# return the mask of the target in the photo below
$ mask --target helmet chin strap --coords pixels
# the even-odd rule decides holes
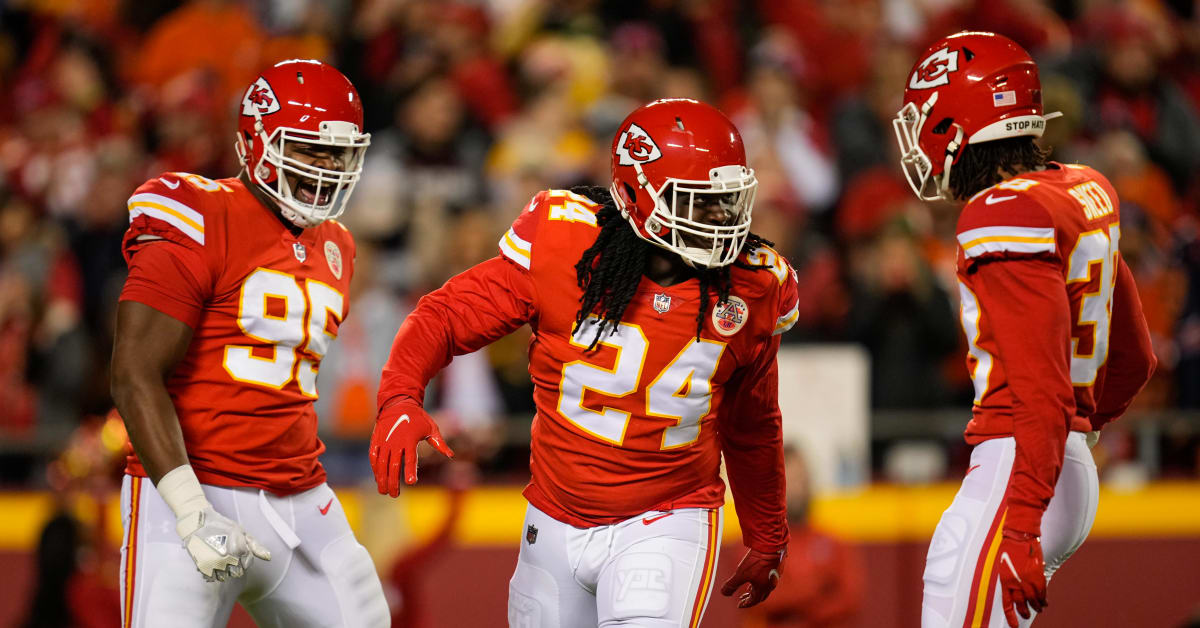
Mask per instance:
[[[937,179],[937,186],[940,197],[945,200],[953,200],[953,196],[949,189],[950,185],[950,174],[952,166],[956,161],[962,150],[965,146],[964,141],[964,128],[959,124],[955,123],[953,126],[957,128],[955,139],[947,145],[942,175]]]

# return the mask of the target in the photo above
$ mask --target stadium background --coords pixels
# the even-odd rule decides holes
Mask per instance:
[[[1087,162],[1110,176],[1122,199],[1122,250],[1138,281],[1159,361],[1158,372],[1124,419],[1109,428],[1095,451],[1103,480],[1100,510],[1091,538],[1055,578],[1041,626],[1183,626],[1200,610],[1200,412],[1200,5],[1193,0],[1112,2],[1099,0],[687,0],[601,1],[265,0],[229,1],[10,0],[0,7],[0,477],[0,625],[20,625],[37,584],[39,541],[46,561],[74,557],[69,600],[98,625],[115,625],[116,549],[121,531],[114,500],[123,435],[106,390],[114,304],[125,274],[118,244],[128,218],[123,201],[138,183],[167,170],[233,176],[233,105],[260,66],[288,57],[331,61],[353,80],[363,98],[373,146],[346,220],[360,244],[352,312],[322,369],[320,407],[326,466],[363,541],[372,551],[393,601],[417,614],[413,626],[503,626],[504,597],[519,538],[531,411],[524,357],[527,329],[455,364],[434,385],[436,416],[464,461],[450,466],[425,456],[422,485],[393,502],[374,494],[365,457],[378,373],[398,324],[415,299],[453,274],[494,254],[496,239],[536,189],[605,181],[614,126],[637,104],[661,96],[692,96],[718,105],[738,123],[761,182],[754,226],[792,260],[801,277],[801,319],[785,339],[790,441],[808,462],[812,483],[811,525],[798,523],[788,577],[795,586],[772,597],[813,619],[786,625],[910,626],[918,622],[921,571],[927,539],[964,471],[968,453],[960,435],[970,401],[953,287],[953,207],[916,203],[900,175],[890,123],[915,54],[934,38],[967,27],[1003,32],[1025,46],[1041,64],[1047,110],[1063,110],[1043,138],[1058,160]],[[762,614],[734,613],[730,600],[715,596],[706,626],[768,626]],[[731,509],[719,579],[730,573],[740,550]]]

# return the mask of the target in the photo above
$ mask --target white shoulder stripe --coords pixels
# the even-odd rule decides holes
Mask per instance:
[[[186,205],[174,199],[157,194],[147,193],[133,195],[127,203],[131,206],[142,203],[152,203],[173,209],[186,218],[197,224],[199,229],[203,230],[204,220],[203,215]]]
[[[499,247],[501,251],[506,257],[520,265],[527,270],[530,269],[531,259],[531,244],[522,239],[510,228],[503,237],[499,240]]]
[[[778,318],[773,335],[779,335],[791,329],[798,320],[798,303],[793,306],[789,312]]]
[[[1056,248],[1054,227],[1039,228],[1035,227],[1001,226],[991,226],[973,229],[958,234],[957,238],[965,256],[969,258],[992,252],[1043,253],[1041,252],[1054,253]]]
[[[204,219],[202,214],[175,200],[161,195],[146,193],[135,195],[128,200],[128,207],[131,222],[138,216],[143,215],[167,222],[200,244],[204,245]]]

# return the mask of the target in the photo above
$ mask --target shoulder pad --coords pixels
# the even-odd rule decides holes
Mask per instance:
[[[566,190],[555,190],[540,191],[525,207],[498,243],[500,254],[526,269],[530,268],[533,246],[536,240],[540,224],[544,221],[560,221],[585,224],[593,227],[597,226],[596,213],[600,206],[585,196]]]
[[[771,274],[779,285],[784,285],[790,277],[794,280],[795,272],[784,257],[771,247],[764,244],[752,249],[744,251],[738,259],[743,263],[750,266],[762,267]]]
[[[220,190],[221,184],[196,175],[181,173],[167,173],[140,185],[128,200],[127,205],[130,215],[130,231],[141,230],[164,237],[177,233],[201,245],[205,243],[204,195],[211,192],[206,186],[213,186],[212,191]]]
[[[1029,179],[1014,178],[987,189],[973,197],[962,210],[959,218],[956,237],[967,259],[987,254],[1009,254],[1034,255],[1055,253],[1055,224],[1047,209],[1028,191],[1040,183]]]
[[[761,270],[752,271],[772,278],[770,288],[778,293],[777,319],[774,326],[773,335],[781,334],[792,328],[798,319],[798,297],[797,274],[785,257],[769,246],[764,244],[743,253],[739,260],[744,264],[761,267]]]

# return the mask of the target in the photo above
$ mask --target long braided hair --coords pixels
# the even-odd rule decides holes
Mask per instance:
[[[595,312],[601,318],[588,350],[593,350],[606,332],[614,333],[641,280],[654,245],[640,238],[616,207],[607,189],[596,186],[576,186],[571,191],[589,198],[601,206],[596,215],[600,232],[594,242],[583,254],[575,266],[578,284],[583,290],[575,322],[575,331]],[[701,299],[695,335],[699,340],[712,291],[716,292],[719,304],[729,301],[731,266],[760,271],[767,266],[749,264],[739,259],[730,265],[716,268],[697,268]],[[742,252],[750,251],[763,245],[774,246],[771,242],[751,232],[743,243]]]

